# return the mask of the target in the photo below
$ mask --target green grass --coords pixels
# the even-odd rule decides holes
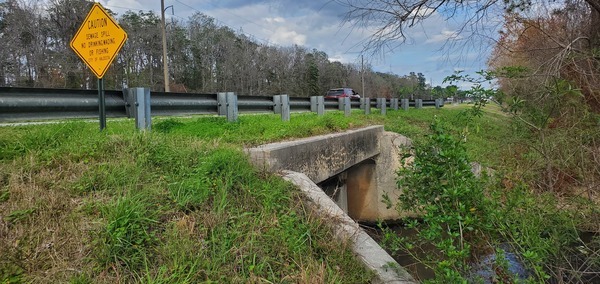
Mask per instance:
[[[433,116],[443,117],[449,123],[459,123],[457,115],[462,109],[450,108],[389,111],[386,116],[375,114],[366,116],[355,110],[349,118],[338,112],[330,112],[323,116],[307,113],[293,114],[290,122],[282,122],[278,115],[242,115],[237,123],[228,123],[223,117],[204,117],[156,119],[151,133],[135,131],[133,121],[109,120],[107,129],[99,133],[97,124],[82,122],[0,128],[0,217],[0,228],[8,228],[8,233],[0,235],[0,282],[61,282],[84,283],[144,282],[152,283],[257,282],[367,283],[371,276],[353,256],[346,243],[339,243],[326,223],[303,207],[299,193],[288,183],[275,176],[256,171],[247,160],[242,147],[327,133],[376,124],[418,140],[424,136]],[[502,115],[480,120],[480,130],[471,136],[468,147],[475,160],[493,164],[496,149],[502,149],[503,141],[493,137],[508,135]]]

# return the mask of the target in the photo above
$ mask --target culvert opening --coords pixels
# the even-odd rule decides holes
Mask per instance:
[[[318,184],[319,187],[343,210],[354,220],[359,221],[364,219],[377,218],[378,212],[377,207],[381,206],[377,191],[375,176],[376,165],[374,159],[369,159],[353,166],[343,172],[332,177]]]

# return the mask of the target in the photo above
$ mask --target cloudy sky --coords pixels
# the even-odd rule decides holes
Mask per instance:
[[[310,49],[316,48],[327,53],[330,59],[348,63],[360,63],[360,53],[369,35],[369,31],[362,28],[357,28],[343,22],[347,9],[334,1],[324,0],[320,1],[316,0],[164,0],[166,7],[173,6],[167,10],[167,16],[184,22],[193,13],[200,12],[217,19],[218,23],[244,33],[260,41],[282,46],[297,44]],[[410,72],[422,72],[433,85],[441,85],[444,77],[451,74],[456,70],[464,70],[469,73],[485,68],[485,62],[491,49],[491,44],[478,42],[474,47],[457,52],[448,52],[440,51],[448,37],[454,36],[460,24],[455,21],[446,21],[444,17],[434,13],[429,19],[409,31],[409,37],[406,43],[390,52],[377,55],[365,54],[365,60],[377,71],[404,75]],[[160,14],[160,0],[99,0],[103,6],[119,14],[129,10],[150,10]]]

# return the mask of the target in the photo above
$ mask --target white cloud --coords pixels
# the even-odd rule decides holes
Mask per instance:
[[[432,8],[426,7],[424,8],[418,9],[417,11],[413,10],[410,15],[411,17],[417,15],[415,16],[422,17],[427,17],[431,15],[436,12],[436,10]]]
[[[428,38],[425,42],[426,43],[444,43],[449,40],[457,40],[463,38],[455,31],[445,30],[445,29],[440,32]]]
[[[142,4],[139,0],[101,0],[103,1],[99,1],[103,6],[112,10],[121,10],[125,11],[127,10],[131,10],[135,12],[141,10],[151,10],[156,7],[153,6],[155,5],[150,6]],[[157,11],[160,11],[160,7],[158,7]]]
[[[285,21],[285,19],[281,17],[276,17],[272,18],[264,18],[264,20],[268,23],[284,23]]]
[[[331,61],[339,61],[343,63],[360,63],[360,52],[373,27],[366,27],[342,25],[342,16],[346,8],[338,6],[333,2],[326,4],[318,4],[312,0],[263,0],[241,1],[197,0],[165,0],[166,5],[174,5],[175,18],[185,19],[195,13],[200,12],[217,19],[217,23],[238,31],[242,29],[244,33],[261,41],[284,46],[295,44],[304,46],[309,50],[315,48],[327,53]],[[408,38],[407,44],[401,46],[392,52],[379,57],[371,57],[365,54],[365,63],[372,65],[375,71],[390,72],[401,75],[411,72],[421,72],[436,84],[440,84],[445,76],[451,75],[454,66],[469,66],[467,70],[479,70],[485,67],[485,47],[474,57],[467,53],[441,53],[441,49],[446,40],[462,39],[456,32],[462,20],[459,14],[449,21],[441,14],[429,8],[419,10],[418,16],[427,18],[417,25],[405,31]],[[158,14],[160,13],[160,0],[99,0],[105,5],[121,14],[125,11],[117,7],[124,7],[136,10],[151,10]]]
[[[286,27],[278,27],[275,33],[270,36],[270,39],[273,43],[281,45],[292,45],[290,44],[304,45],[306,42],[306,35],[297,32],[292,30],[290,30]]]

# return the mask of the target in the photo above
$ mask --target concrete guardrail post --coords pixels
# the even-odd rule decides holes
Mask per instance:
[[[371,114],[371,98],[364,98],[364,104],[365,102],[364,109],[364,113],[367,115]]]
[[[423,100],[421,99],[416,99],[415,104],[415,108],[419,109],[423,107]]]
[[[129,88],[127,92],[127,102],[130,106],[130,113],[135,119],[136,129],[145,130],[151,130],[151,113],[150,88]]]

